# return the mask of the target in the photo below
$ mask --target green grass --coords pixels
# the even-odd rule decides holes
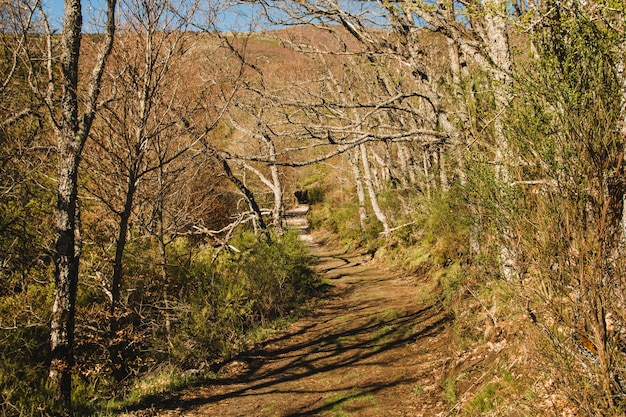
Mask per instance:
[[[295,309],[297,310],[287,316],[277,318],[265,326],[256,327],[249,330],[246,334],[246,338],[248,342],[254,344],[262,341],[282,330],[286,329],[291,324],[297,321],[311,311],[310,307],[302,307]]]
[[[262,413],[265,414],[267,414],[274,413],[274,411],[273,407],[266,407],[262,409]],[[277,414],[273,414],[275,415]]]
[[[341,336],[336,339],[336,343],[342,346],[347,345],[348,345],[356,340],[356,337],[354,336]]]
[[[425,394],[425,390],[419,383],[415,385],[412,391],[412,393],[414,397],[420,397]]]
[[[135,406],[139,406],[150,403],[155,399],[162,398],[164,394],[178,392],[186,388],[204,383],[211,380],[215,379],[216,375],[212,372],[198,373],[196,374],[184,373],[173,367],[168,367],[164,366],[136,381],[129,391],[122,399],[110,401],[106,406],[103,415]]]
[[[444,394],[444,398],[447,405],[451,408],[455,405],[457,401],[456,388],[456,378],[452,377],[447,377],[443,382]]]
[[[340,322],[348,322],[355,318],[354,317],[354,316],[350,314],[346,315],[340,316],[336,318],[335,317],[335,321]]]
[[[490,411],[497,407],[498,392],[501,387],[499,383],[492,382],[494,383],[489,383],[482,388],[464,409],[464,412],[470,415],[475,415],[478,413],[482,413]]]
[[[386,325],[381,328],[375,331],[370,337],[370,346],[376,351],[381,349],[392,341],[391,333],[393,333],[396,329],[396,327],[392,325]]]
[[[336,393],[324,398],[323,402],[329,406],[332,406],[328,413],[334,417],[348,417],[352,414],[345,412],[343,408],[348,405],[357,401],[369,403],[373,405],[378,405],[379,403],[371,393],[361,393],[359,389],[353,388],[348,391]]]
[[[382,320],[384,321],[388,321],[397,319],[401,317],[401,314],[394,309],[389,309],[382,313]]]
[[[356,388],[352,388],[351,390],[344,392],[339,392],[332,394],[328,396],[323,399],[323,403],[327,405],[338,403],[346,399],[360,394],[360,391]]]

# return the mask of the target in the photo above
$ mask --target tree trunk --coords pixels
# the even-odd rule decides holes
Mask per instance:
[[[396,146],[398,146],[398,155],[401,173],[402,174],[400,179],[403,187],[406,187],[416,182],[416,178],[414,170],[412,164],[414,163],[411,161],[410,152],[406,145],[400,143]]]
[[[71,412],[72,370],[74,363],[74,330],[80,254],[80,244],[78,201],[78,172],[82,151],[94,118],[97,98],[99,94],[102,76],[106,60],[111,52],[115,30],[115,10],[116,0],[106,0],[107,17],[105,42],[97,57],[88,87],[88,94],[84,103],[85,111],[79,119],[78,82],[82,24],[82,10],[80,0],[66,0],[65,5],[65,16],[63,26],[61,45],[61,70],[62,96],[60,128],[58,132],[59,166],[57,197],[55,216],[56,239],[55,250],[55,291],[51,322],[50,344],[51,348],[51,360],[49,372],[49,384],[58,406]],[[55,120],[55,114],[50,115]]]
[[[374,188],[369,161],[367,153],[367,149],[365,144],[361,144],[360,147],[361,157],[363,168],[365,184],[367,188],[371,203],[374,213],[383,226],[383,232],[387,237],[391,231],[386,216],[379,206],[377,196]]]
[[[270,238],[269,232],[267,231],[267,227],[263,219],[261,211],[254,197],[254,195],[250,189],[246,187],[244,183],[238,178],[234,175],[226,159],[219,156],[217,156],[223,167],[226,174],[228,178],[244,195],[248,202],[250,207],[255,214],[260,228],[265,234],[268,239]]]
[[[428,148],[424,147],[422,151],[422,163],[424,178],[425,193],[427,198],[431,199],[431,193],[432,183],[430,175],[430,161]]]
[[[163,285],[164,319],[165,317],[165,331],[168,349],[168,354],[173,347],[172,338],[171,325],[172,319],[170,310],[171,306],[169,294],[169,289],[170,287],[167,266],[167,243],[165,240],[165,235],[163,229],[162,211],[158,214],[162,217],[159,218],[159,249],[161,260],[160,272]]]
[[[59,137],[59,180],[57,194],[57,203],[55,215],[56,238],[55,269],[55,284],[56,288],[51,321],[51,361],[49,379],[55,400],[60,402],[66,409],[71,409],[71,378],[74,361],[73,351],[74,347],[75,305],[78,280],[79,258],[76,253],[77,182],[79,163],[84,140],[81,136],[78,118],[78,101],[76,89],[78,84],[78,59],[80,50],[82,21],[80,0],[69,0],[65,7],[65,18],[62,39],[62,58],[63,94],[62,111],[63,125]]]
[[[112,373],[116,380],[120,381],[127,376],[127,371],[124,364],[121,341],[118,336],[120,325],[119,319],[121,307],[120,298],[121,287],[123,278],[123,257],[126,244],[130,218],[132,211],[134,196],[136,189],[136,184],[135,175],[131,175],[128,183],[124,208],[120,215],[118,234],[116,241],[116,251],[113,266],[113,273],[111,286],[110,327],[109,353],[112,369]]]
[[[441,191],[445,193],[449,191],[449,182],[448,178],[447,169],[444,160],[444,154],[438,146],[434,152],[438,166],[439,176],[439,186]]]
[[[272,179],[274,184],[273,191],[274,198],[273,221],[276,229],[281,233],[283,229],[283,223],[282,225],[284,210],[283,195],[283,191],[279,175],[278,165],[272,165],[271,167]]]
[[[272,184],[270,188],[272,189],[274,197],[273,220],[274,226],[281,234],[283,230],[282,224],[284,211],[283,192],[282,184],[280,178],[279,167],[275,164],[271,164],[270,168],[272,179]],[[267,146],[271,161],[276,163],[276,149],[274,144],[270,137],[263,131],[262,137]]]
[[[55,285],[56,289],[52,312],[50,341],[51,345],[51,361],[49,373],[49,380],[55,400],[64,408],[71,409],[71,377],[74,364],[74,353],[75,302],[78,281],[79,257],[76,250],[78,244],[76,223],[77,215],[77,173],[79,162],[76,150],[72,148],[71,143],[61,149],[60,156],[60,168],[55,227],[57,231],[55,263]]]
[[[508,187],[511,179],[509,167],[512,162],[512,153],[504,128],[502,115],[510,103],[511,94],[510,89],[512,82],[510,74],[512,64],[511,59],[505,12],[506,3],[501,0],[488,0],[482,3],[485,9],[484,22],[484,32],[482,36],[486,43],[488,53],[493,65],[490,69],[493,76],[494,89],[495,111],[493,126],[495,142],[495,154],[494,161],[496,178],[504,187]],[[517,251],[512,245],[513,240],[512,231],[505,226],[501,233],[501,239],[499,253],[502,274],[505,280],[510,282],[517,278]]]
[[[617,64],[617,71],[619,79],[621,83],[621,96],[620,119],[620,132],[623,140],[626,141],[626,41],[621,43],[620,48],[620,57]],[[620,225],[619,248],[619,254],[622,256],[626,255],[626,192],[622,199],[622,216]],[[624,150],[622,170],[626,170],[626,146]]]
[[[455,170],[460,184],[464,186],[467,181],[466,168],[465,163],[468,133],[470,131],[469,114],[466,104],[466,100],[461,89],[462,69],[467,65],[462,65],[461,54],[458,45],[452,39],[447,38],[451,69],[452,86],[455,93],[455,100],[457,116],[457,124],[461,126],[457,143],[452,143],[452,156],[456,161],[457,164]],[[451,13],[452,19],[455,13]]]
[[[168,243],[166,240],[164,211],[165,209],[165,195],[166,191],[164,168],[164,162],[161,157],[157,171],[157,180],[158,188],[155,205],[156,205],[156,233],[159,245],[160,263],[160,270],[162,282],[162,291],[164,304],[165,332],[167,343],[169,353],[173,347],[171,336],[171,323],[170,304],[169,289],[170,285],[168,271],[167,247]],[[157,141],[158,154],[163,155],[161,148],[161,142]]]
[[[508,166],[511,162],[511,150],[504,131],[502,112],[507,108],[510,101],[510,87],[512,82],[510,76],[511,60],[507,27],[505,17],[505,3],[500,0],[488,0],[482,3],[486,9],[485,16],[484,33],[483,37],[487,43],[488,52],[494,65],[491,69],[494,79],[494,94],[495,102],[494,133],[496,144],[495,164],[497,177],[506,184],[510,181],[510,176]]]
[[[360,168],[359,156],[357,150],[348,152],[348,158],[353,171],[355,182],[358,201],[359,211],[359,216],[360,226],[361,230],[365,230],[367,218],[365,192],[361,175]]]

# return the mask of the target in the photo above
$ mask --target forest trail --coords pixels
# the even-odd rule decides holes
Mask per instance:
[[[449,319],[435,299],[425,291],[426,279],[392,271],[362,255],[346,253],[310,242],[311,250],[317,261],[315,268],[330,284],[329,289],[315,303],[310,313],[250,351],[243,353],[222,367],[213,383],[181,392],[152,408],[149,415],[166,416],[209,416],[213,417],[310,416],[429,416],[445,415],[448,408],[444,402],[441,376],[446,364],[448,337],[445,331]]]

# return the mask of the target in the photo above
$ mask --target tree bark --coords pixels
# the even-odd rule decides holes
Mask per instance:
[[[66,2],[64,27],[62,37],[62,58],[61,65],[63,81],[62,117],[63,121],[62,129],[59,133],[59,179],[57,193],[57,203],[55,215],[56,240],[55,251],[55,295],[52,313],[50,342],[51,346],[51,361],[49,375],[49,381],[54,393],[54,398],[66,408],[71,410],[71,378],[74,358],[75,301],[78,281],[79,259],[76,253],[77,181],[80,156],[84,143],[84,138],[81,134],[78,118],[78,99],[77,95],[78,77],[78,60],[80,51],[82,20],[80,0],[71,0]]]
[[[97,98],[100,91],[102,75],[107,58],[111,51],[115,29],[115,10],[116,0],[106,0],[107,16],[106,35],[103,47],[99,52],[89,84],[84,113],[79,119],[79,64],[82,24],[82,9],[80,0],[67,0],[65,4],[65,14],[61,44],[61,81],[62,85],[61,120],[58,133],[59,163],[57,198],[55,217],[56,240],[55,249],[55,292],[52,312],[50,341],[51,349],[51,360],[49,372],[49,383],[58,406],[71,412],[72,370],[74,363],[74,339],[75,317],[80,255],[80,243],[78,203],[78,172],[82,152],[95,115]],[[56,115],[50,114],[54,122]]]
[[[509,183],[510,177],[508,166],[511,162],[511,150],[504,129],[501,114],[509,106],[511,81],[510,72],[512,66],[507,28],[505,17],[505,3],[500,0],[486,0],[483,4],[486,10],[483,37],[487,44],[488,53],[494,65],[491,69],[494,79],[494,94],[495,104],[494,133],[496,144],[495,164],[497,177],[504,183]]]
[[[57,231],[55,262],[55,297],[52,311],[50,340],[51,346],[51,361],[49,373],[49,380],[55,400],[61,403],[62,407],[71,410],[71,374],[74,363],[74,347],[75,303],[78,280],[79,258],[76,253],[77,239],[76,219],[77,215],[77,173],[79,162],[76,150],[71,148],[73,143],[69,143],[61,149],[60,158],[60,166],[55,227]]]
[[[365,184],[367,188],[371,203],[374,213],[383,226],[383,232],[387,237],[391,231],[385,214],[381,209],[378,203],[378,199],[374,187],[372,179],[371,170],[368,157],[366,145],[361,143],[360,147],[361,157],[363,168]]]
[[[126,197],[123,210],[119,215],[119,222],[118,235],[116,241],[116,250],[113,265],[113,272],[111,286],[110,326],[109,355],[111,362],[113,376],[116,380],[120,381],[126,377],[127,373],[122,355],[122,348],[120,340],[118,340],[118,332],[120,328],[120,312],[121,308],[120,295],[123,276],[123,257],[126,245],[130,218],[132,211],[135,192],[137,188],[135,176],[131,175],[129,178],[126,193]]]
[[[623,140],[626,141],[626,40],[620,43],[619,58],[617,64],[617,73],[621,84],[620,88],[621,92],[620,121],[620,132]],[[626,192],[622,199],[621,205],[622,207],[622,216],[620,225],[619,248],[619,252],[623,257],[626,253]],[[626,170],[626,148],[625,146],[623,158],[623,165],[622,170]]]
[[[348,151],[348,157],[349,161],[352,168],[355,181],[356,190],[358,201],[360,226],[361,230],[365,230],[367,218],[365,191],[363,186],[363,182],[361,174],[360,167],[359,156],[358,151]]]

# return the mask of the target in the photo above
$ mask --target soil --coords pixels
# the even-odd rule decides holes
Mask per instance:
[[[427,279],[392,270],[363,254],[347,254],[342,250],[311,243],[312,252],[317,260],[316,269],[329,284],[327,291],[317,300],[308,315],[223,366],[218,373],[218,378],[209,385],[191,388],[177,394],[152,408],[150,414],[160,416],[213,416],[217,417],[292,416],[434,416],[446,414],[449,409],[445,402],[441,379],[447,363],[449,316],[427,292]]]

